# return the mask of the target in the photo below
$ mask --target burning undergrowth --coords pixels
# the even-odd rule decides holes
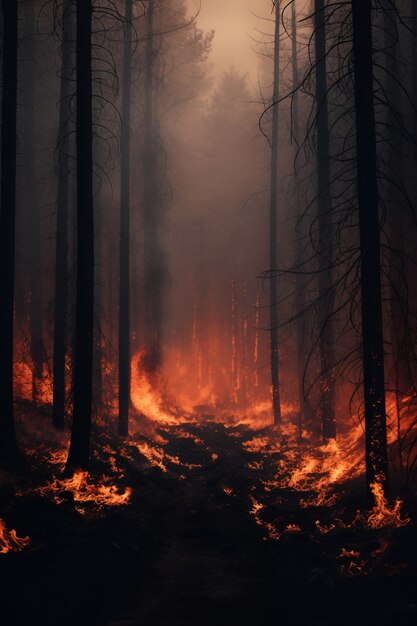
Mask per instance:
[[[208,419],[176,423],[158,422],[143,432],[133,432],[127,440],[120,440],[106,428],[95,428],[90,474],[79,472],[68,479],[63,474],[67,451],[66,438],[58,438],[48,445],[39,443],[27,452],[27,463],[31,466],[24,479],[17,479],[6,503],[4,519],[8,520],[2,534],[12,545],[11,550],[21,550],[23,554],[48,543],[36,524],[31,524],[26,508],[45,506],[55,521],[64,517],[75,527],[128,516],[135,510],[152,533],[162,523],[153,516],[169,515],[164,508],[169,493],[175,501],[175,509],[182,508],[180,519],[194,518],[195,511],[203,505],[207,519],[215,513],[221,517],[226,528],[236,516],[246,533],[273,552],[278,545],[285,552],[299,554],[299,558],[313,561],[324,554],[329,567],[342,579],[376,575],[375,571],[394,577],[408,568],[407,559],[397,554],[397,546],[413,527],[413,511],[399,500],[392,502],[377,484],[373,487],[374,501],[368,503],[364,496],[363,434],[360,428],[346,431],[341,438],[324,444],[306,436],[299,442],[297,428],[290,423],[279,429],[272,427],[252,428],[237,419],[224,424]],[[14,516],[13,497],[26,514]]]

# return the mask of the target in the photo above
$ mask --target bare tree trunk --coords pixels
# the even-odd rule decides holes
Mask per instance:
[[[24,165],[25,185],[31,195],[27,199],[27,206],[29,207],[28,218],[29,268],[30,281],[29,308],[30,354],[33,368],[32,375],[32,391],[33,401],[37,400],[38,387],[43,375],[43,368],[45,352],[42,334],[42,293],[40,223],[41,223],[39,205],[36,193],[36,168],[35,147],[36,143],[35,130],[36,123],[35,116],[35,79],[37,66],[36,57],[36,28],[35,1],[24,3],[25,12],[24,45],[25,62],[27,79],[24,86],[25,94],[24,117]]]
[[[281,420],[281,413],[279,379],[278,323],[278,285],[277,272],[278,268],[277,241],[277,209],[278,178],[279,104],[280,58],[280,30],[281,16],[279,0],[275,0],[274,66],[274,76],[272,116],[271,157],[270,188],[270,266],[269,270],[270,302],[270,354],[272,389],[272,400],[274,424],[279,424]]]
[[[296,243],[296,263],[298,270],[296,278],[296,289],[295,304],[297,319],[297,361],[298,373],[299,415],[298,425],[300,438],[302,437],[303,423],[309,420],[311,416],[311,411],[307,401],[304,389],[305,367],[305,360],[307,353],[306,345],[307,333],[305,317],[303,313],[306,306],[306,292],[307,286],[305,277],[302,271],[304,260],[303,236],[302,227],[296,227],[296,235],[298,239]],[[292,106],[292,138],[294,145],[294,163],[297,156],[299,136],[299,78],[297,48],[297,27],[295,2],[292,6],[291,32],[292,40],[292,76],[294,92]],[[301,203],[300,188],[297,179],[297,175],[295,171],[295,179],[296,215],[300,216]]]
[[[332,316],[333,312],[332,278],[331,271],[333,260],[332,204],[330,192],[331,179],[330,170],[330,156],[329,152],[330,140],[328,114],[327,79],[325,4],[324,0],[315,0],[315,34],[316,68],[317,171],[318,179],[318,195],[317,199],[319,226],[319,315],[320,337],[320,388],[321,396],[320,409],[323,440],[336,437],[335,409],[334,408],[335,394],[332,368],[334,364],[334,342]]]
[[[118,431],[121,436],[127,436],[130,399],[131,357],[130,334],[130,139],[131,87],[132,33],[131,23],[132,19],[132,0],[126,0],[125,11],[126,28],[124,46],[123,73],[122,115],[121,160],[120,235],[120,271],[119,294],[119,416]]]
[[[398,81],[398,58],[401,53],[399,43],[397,4],[395,0],[388,0],[384,10],[385,51],[386,57],[385,67],[387,72],[386,81],[387,104],[386,129],[388,176],[387,214],[389,230],[389,269],[391,324],[390,331],[392,348],[391,369],[392,384],[396,401],[396,409],[398,456],[401,473],[403,468],[401,448],[401,418],[402,398],[411,391],[412,379],[409,358],[411,353],[408,349],[408,304],[407,268],[405,260],[405,226],[406,198],[401,195],[401,185],[404,178],[404,169],[402,133],[398,128],[398,117],[402,112],[401,90]]]
[[[70,0],[65,0],[62,12],[62,37],[61,60],[60,94],[58,142],[59,157],[58,176],[57,212],[55,264],[54,314],[53,384],[53,407],[52,420],[54,427],[62,431],[65,427],[66,358],[68,311],[68,217],[69,195],[69,172],[70,130],[69,126],[71,113],[69,104],[70,94],[71,55],[72,11]]]
[[[87,470],[89,461],[92,399],[93,351],[94,310],[94,238],[92,128],[92,62],[91,53],[92,36],[91,32],[92,8],[92,0],[77,0],[77,56],[76,60],[77,78],[76,150],[77,154],[77,269],[75,345],[73,418],[71,442],[65,472],[70,473],[77,469]]]
[[[0,198],[1,202],[0,225],[0,461],[6,463],[17,457],[17,445],[15,432],[13,398],[13,350],[14,304],[15,254],[16,183],[16,118],[17,96],[17,57],[18,35],[18,3],[2,0],[3,22],[3,51],[2,124],[1,163],[1,183]]]
[[[156,52],[154,42],[154,0],[149,0],[146,13],[146,31],[147,35],[145,57],[145,88],[143,152],[144,189],[143,208],[144,252],[144,305],[145,311],[144,322],[145,346],[146,352],[144,364],[149,373],[158,372],[161,361],[161,341],[163,297],[165,277],[165,264],[160,239],[160,233],[162,213],[161,180],[160,182],[158,145],[160,141],[157,128],[157,120],[155,114],[155,70]]]
[[[362,335],[366,445],[366,471],[368,487],[374,482],[387,483],[388,477],[384,367],[383,329],[381,295],[381,275],[379,205],[378,191],[374,99],[371,0],[352,0],[353,36],[357,146],[357,173],[361,258]]]

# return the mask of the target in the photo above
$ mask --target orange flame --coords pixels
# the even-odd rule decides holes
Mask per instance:
[[[28,536],[23,538],[18,537],[15,530],[13,529],[9,531],[6,526],[5,522],[0,517],[0,554],[5,554],[11,552],[17,552],[21,551],[30,545],[30,539]]]
[[[370,486],[375,502],[374,506],[367,519],[367,524],[369,528],[376,529],[387,527],[401,527],[406,525],[410,522],[410,518],[401,518],[401,509],[403,502],[397,498],[393,506],[391,508],[385,495],[382,483],[376,482],[370,485]]]

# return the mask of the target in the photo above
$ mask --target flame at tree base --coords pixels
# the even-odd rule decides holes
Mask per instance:
[[[383,487],[381,483],[376,482],[370,485],[370,488],[374,497],[375,504],[367,520],[368,527],[372,529],[378,529],[388,527],[394,527],[398,528],[406,525],[410,522],[410,518],[401,518],[401,509],[403,502],[397,498],[393,506],[391,508],[386,497],[385,496]]]

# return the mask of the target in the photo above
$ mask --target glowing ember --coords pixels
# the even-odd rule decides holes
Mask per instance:
[[[179,457],[167,454],[163,448],[148,441],[144,441],[139,443],[131,442],[132,445],[136,447],[139,451],[149,462],[151,466],[160,468],[164,474],[168,472],[167,463],[193,470],[201,467],[201,465],[183,462]]]
[[[0,519],[0,554],[6,554],[10,552],[17,552],[21,551],[30,545],[30,537],[19,538],[17,535],[15,530],[13,529],[9,531],[6,526],[4,520]]]
[[[316,529],[322,534],[327,534],[337,527],[336,526],[336,525],[332,523],[328,526],[323,526],[319,520],[316,520],[315,523]]]
[[[257,524],[266,530],[270,539],[272,539],[276,541],[280,539],[280,534],[276,527],[272,524],[263,520],[260,516],[260,511],[266,507],[257,501],[253,496],[249,496],[252,502],[252,508],[249,513],[254,516]]]
[[[301,527],[296,524],[288,524],[286,527],[284,532],[292,533],[296,533],[301,532]]]
[[[400,510],[403,503],[401,500],[397,499],[391,508],[385,496],[382,484],[377,482],[375,482],[370,486],[375,502],[374,506],[369,515],[367,521],[368,528],[377,529],[387,527],[401,527],[406,525],[410,522],[410,518],[402,518]]]
[[[352,550],[350,551],[348,551],[344,548],[342,548],[342,551],[340,555],[339,554],[339,558],[347,557],[358,558],[360,557],[360,552]]]

